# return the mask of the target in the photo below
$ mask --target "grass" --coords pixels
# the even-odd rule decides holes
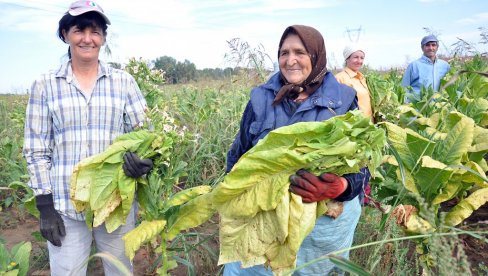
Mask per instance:
[[[388,220],[383,229],[379,227],[381,219],[381,213],[376,209],[369,207],[364,207],[362,216],[355,233],[355,238],[353,246],[364,245],[371,243],[371,245],[351,251],[349,259],[374,275],[476,275],[483,272],[486,267],[485,261],[479,262],[478,257],[486,255],[482,252],[473,252],[468,256],[465,250],[466,246],[466,236],[471,237],[477,241],[477,249],[484,250],[486,243],[478,233],[487,234],[487,227],[461,229],[445,233],[439,233],[424,237],[413,236],[409,238],[397,224],[392,219]],[[423,255],[420,249],[428,244],[430,255]]]

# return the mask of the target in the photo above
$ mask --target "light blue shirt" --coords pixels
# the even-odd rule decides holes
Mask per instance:
[[[70,191],[69,187],[71,174],[75,165],[84,158],[103,152],[113,141],[117,136],[130,131],[145,119],[146,102],[133,77],[125,71],[111,68],[99,61],[98,78],[91,94],[87,97],[82,93],[74,77],[70,61],[61,65],[57,70],[44,75],[33,83],[26,112],[24,148],[23,152],[27,162],[27,166],[30,176],[29,186],[33,189],[35,194],[52,193],[55,207],[60,213],[76,220],[84,220],[84,215],[76,212],[69,198]]]
[[[407,92],[413,93],[420,98],[420,92],[422,87],[428,88],[431,87],[435,91],[439,91],[440,85],[440,80],[446,75],[450,68],[450,65],[445,61],[438,58],[433,62],[427,57],[424,54],[422,57],[416,60],[409,64],[403,76],[402,82],[402,86],[406,87],[410,86],[413,88]]]

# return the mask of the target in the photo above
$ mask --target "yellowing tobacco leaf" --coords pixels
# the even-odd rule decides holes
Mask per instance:
[[[272,131],[241,157],[224,179],[212,192],[214,204],[220,215],[220,249],[219,264],[240,260],[244,267],[260,264],[268,263],[276,274],[294,268],[297,253],[303,240],[314,227],[316,216],[322,215],[327,210],[322,202],[317,209],[317,203],[303,204],[300,197],[289,193],[289,177],[299,169],[304,168],[314,173],[331,172],[340,175],[357,172],[363,167],[368,167],[373,173],[382,160],[382,150],[386,142],[384,130],[375,127],[359,110],[321,122],[305,122],[283,127]]]
[[[462,222],[463,220],[467,218],[476,210],[482,205],[488,202],[488,188],[483,188],[475,191],[466,198],[462,200],[448,212],[445,219],[445,223],[451,226],[455,226]]]
[[[158,235],[164,228],[166,224],[166,220],[155,220],[153,221],[142,221],[140,225],[135,228],[122,237],[125,243],[125,253],[131,261],[134,257],[136,252],[140,247],[144,243],[150,240]]]

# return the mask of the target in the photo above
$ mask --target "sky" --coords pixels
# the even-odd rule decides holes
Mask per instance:
[[[481,44],[480,28],[488,29],[488,0],[266,0],[141,0],[133,1],[111,0],[97,0],[112,23],[108,29],[107,43],[111,51],[111,56],[101,55],[102,60],[124,64],[132,57],[149,61],[164,56],[170,56],[181,62],[188,60],[196,65],[197,69],[232,67],[236,65],[224,57],[231,52],[227,41],[237,38],[255,48],[260,48],[269,55],[267,66],[271,69],[276,61],[279,40],[286,27],[296,24],[312,26],[321,32],[325,41],[329,69],[341,68],[344,60],[342,54],[345,45],[352,42],[359,42],[365,50],[365,64],[374,69],[404,68],[410,62],[421,56],[420,40],[430,32],[437,34],[440,41],[439,53],[446,54],[453,50],[453,44],[462,40],[474,46],[481,52],[487,52],[487,44]],[[26,93],[34,80],[42,74],[54,69],[66,58],[67,46],[57,36],[58,21],[68,9],[71,0],[0,0],[0,93]]]

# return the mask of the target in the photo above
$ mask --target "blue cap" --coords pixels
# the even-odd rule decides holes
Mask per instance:
[[[422,47],[429,42],[438,42],[438,38],[437,40],[436,36],[432,35],[428,35],[428,36],[423,37],[421,41],[421,45]]]

